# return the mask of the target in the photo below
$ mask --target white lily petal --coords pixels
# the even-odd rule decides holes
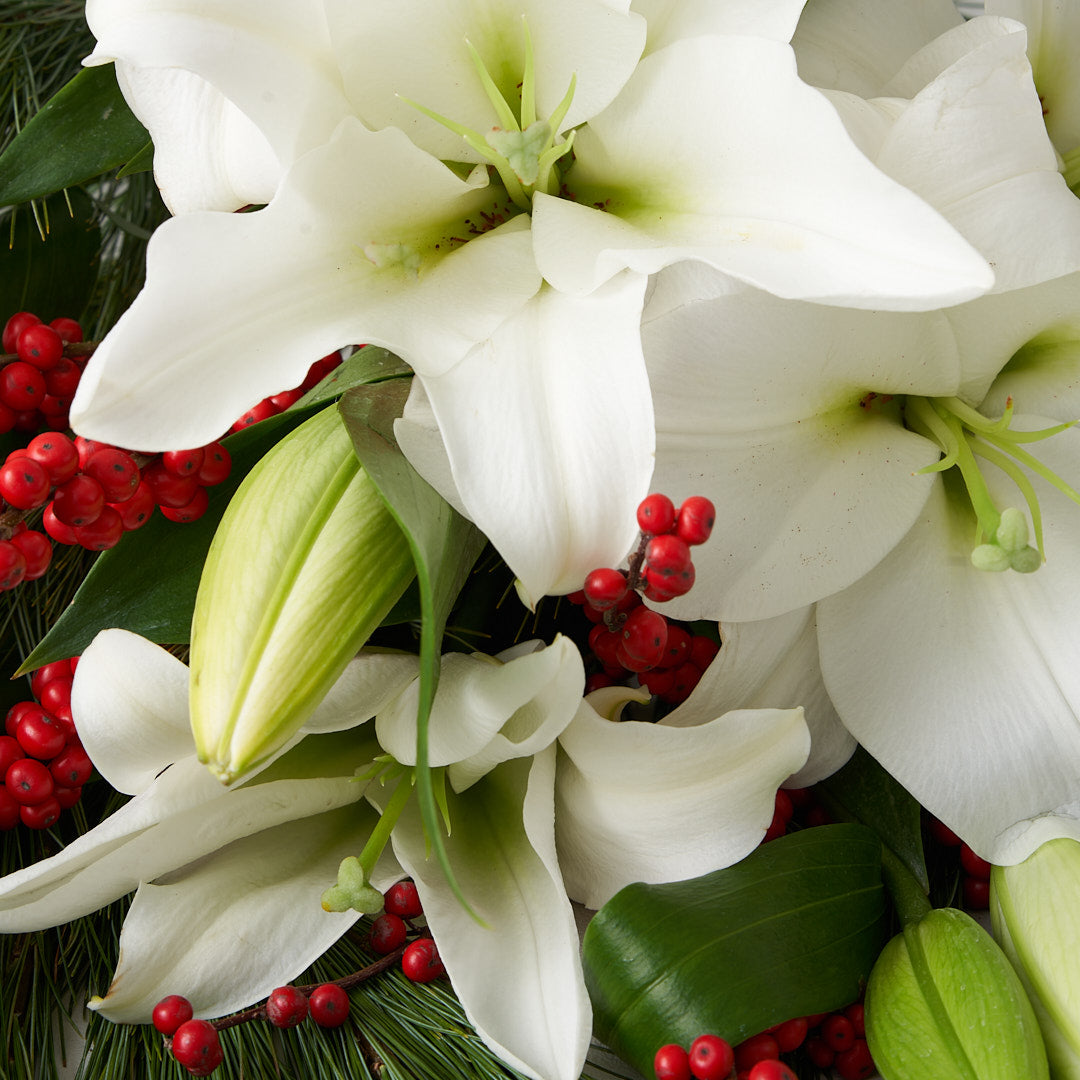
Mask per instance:
[[[284,167],[329,137],[340,120],[351,112],[342,88],[320,0],[140,0],[88,0],[85,17],[98,42],[90,63],[116,59],[146,68],[177,68],[199,75],[234,103],[260,129]]]
[[[172,214],[208,209],[232,211],[248,204],[267,203],[272,197],[284,171],[275,153],[254,123],[215,88],[199,76],[181,69],[145,68],[117,61],[116,74],[121,90],[135,114],[148,129],[154,144],[154,178]]]
[[[565,291],[588,292],[625,266],[649,274],[679,259],[696,258],[777,295],[858,307],[920,310],[973,298],[991,286],[994,277],[982,258],[930,207],[874,168],[855,146],[831,104],[798,78],[790,48],[762,38],[713,36],[681,40],[643,60],[617,100],[580,132],[574,146],[578,158],[564,180],[578,202],[538,195],[534,199],[533,228],[538,264],[548,282]]]
[[[584,687],[584,668],[576,646],[568,639],[559,635],[550,646],[502,663],[479,654],[448,653],[444,658],[428,727],[428,762],[434,767],[451,765],[449,776],[454,790],[463,791],[504,760],[530,756],[549,746],[572,719]],[[418,682],[376,717],[376,730],[382,747],[402,764],[416,764]]]
[[[466,896],[489,926],[478,926],[451,892],[437,862],[427,859],[426,843],[417,813],[407,811],[393,832],[395,855],[417,884],[426,917],[455,990],[468,1017],[485,1043],[507,1063],[537,1080],[578,1080],[590,1040],[591,1012],[580,966],[578,933],[556,860],[553,826],[554,746],[530,760],[520,759],[499,766],[461,796],[450,796],[452,832],[444,841],[453,870]]]
[[[556,786],[556,835],[560,861],[569,897],[597,909],[621,888],[635,881],[654,883],[692,878],[739,861],[759,844],[773,816],[776,789],[805,762],[811,741],[801,708],[733,711],[691,728],[629,721],[613,722],[600,716],[586,701],[561,737]]]
[[[0,931],[15,932],[59,924],[93,911],[133,890],[139,885],[209,853],[236,839],[284,822],[355,802],[364,791],[351,777],[355,768],[370,761],[379,752],[374,740],[346,733],[323,736],[293,750],[303,768],[295,770],[317,779],[274,779],[290,771],[280,760],[252,783],[235,790],[225,789],[192,755],[173,764],[146,789],[109,818],[53,856],[4,878],[0,896]]]
[[[645,16],[648,26],[646,54],[655,52],[673,42],[687,37],[716,34],[761,36],[787,44],[791,39],[807,0],[704,0],[633,0],[632,9]]]
[[[574,297],[546,287],[454,368],[439,378],[424,377],[425,389],[443,437],[458,496],[470,519],[486,534],[515,573],[534,604],[544,594],[573,591],[597,566],[618,565],[634,542],[636,505],[647,494],[653,462],[653,424],[649,385],[641,355],[639,324],[646,278],[623,273],[587,297]],[[402,431],[405,453],[410,453],[410,432]],[[421,452],[413,463],[422,469],[428,457]],[[425,476],[435,486],[440,475]]]
[[[552,115],[576,75],[573,100],[560,129],[565,131],[586,121],[614,98],[634,69],[645,40],[644,19],[628,11],[629,4],[595,0],[451,0],[434,6],[426,0],[402,0],[394,5],[356,4],[343,0],[327,3],[334,43],[356,113],[373,129],[393,125],[407,132],[415,143],[441,159],[478,162],[480,158],[459,136],[419,113],[403,99],[409,99],[484,135],[499,121],[470,57],[466,39],[476,48],[510,108],[517,111],[524,68],[523,17],[527,22],[534,49],[536,108],[540,120]]]
[[[81,741],[99,773],[117,790],[132,795],[145,790],[169,764],[194,753],[188,707],[188,669],[182,662],[158,646],[137,635],[119,628],[100,632],[82,654],[72,688],[72,712]]]
[[[369,649],[362,651],[356,659],[350,662],[302,728],[303,734],[333,732],[353,727],[373,717],[403,691],[418,676],[419,658],[414,654],[382,652]]]
[[[1054,835],[1080,836],[1080,803],[1075,780],[1080,773],[1080,669],[1074,661],[1080,647],[1073,599],[1080,584],[1080,545],[1076,507],[1040,483],[1048,559],[1044,567],[1029,575],[974,570],[969,558],[974,532],[970,511],[963,512],[958,491],[947,497],[949,483],[938,481],[921,519],[888,559],[850,589],[818,604],[819,646],[825,683],[842,719],[859,741],[924,805],[991,863],[1010,864],[1024,859],[1042,841]],[[1039,457],[1062,475],[1075,478],[1080,464],[1080,433],[1069,431],[1039,445]]]
[[[897,119],[873,160],[880,168],[935,206],[995,266],[995,292],[1022,287],[1080,269],[1080,204],[1058,171],[1057,158],[1045,130],[1040,103],[1024,51],[1025,37],[1021,25],[1002,19],[983,19],[976,22],[993,33],[979,34],[980,44],[968,51],[917,94]]]
[[[824,687],[818,658],[817,629],[813,605],[778,617],[749,623],[725,623],[721,628],[722,647],[687,700],[663,718],[660,724],[677,727],[698,726],[734,709],[790,708],[800,704],[811,738],[810,755],[805,764],[784,782],[785,787],[806,787],[833,773],[847,761],[856,747],[855,738],[844,728]]]
[[[804,10],[792,42],[796,52],[801,77],[814,86],[842,90],[867,98],[880,95],[889,81],[912,56],[927,43],[964,22],[951,0],[914,0],[901,4],[888,0],[814,0]]]
[[[347,120],[331,142],[306,156],[291,170],[268,208],[249,214],[196,213],[164,223],[149,244],[147,286],[101,345],[87,367],[70,413],[80,432],[126,446],[163,449],[205,444],[228,428],[237,415],[268,394],[299,383],[313,359],[349,342],[372,342],[392,348],[422,371],[439,372],[452,365],[535,292],[541,282],[529,251],[528,218],[516,219],[446,255],[445,238],[494,196],[459,178],[392,129],[374,134]],[[419,271],[372,261],[399,244],[418,246]]]
[[[120,959],[106,996],[91,1000],[90,1007],[116,1023],[148,1023],[155,1003],[169,993],[180,993],[191,1001],[197,1017],[216,1017],[245,1007],[298,976],[360,918],[357,912],[327,913],[320,907],[321,892],[335,880],[340,860],[361,850],[378,818],[373,809],[363,802],[272,827],[225,845],[205,858],[140,887],[127,914],[120,937]],[[392,860],[374,887],[386,888],[396,877]]]

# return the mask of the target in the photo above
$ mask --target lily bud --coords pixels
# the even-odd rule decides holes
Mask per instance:
[[[1074,900],[1080,893],[1080,841],[1061,837],[1043,844],[1025,861],[1012,867],[993,867],[991,879],[991,917],[995,936],[1020,976],[1039,1019],[1054,1080],[1078,1080],[1080,1074],[1080,916]]]
[[[405,538],[358,459],[335,406],[314,416],[278,443],[244,479],[221,521],[204,567],[193,616],[191,651],[191,719],[198,756],[226,784],[264,762],[291,739],[412,580],[415,567]]]
[[[1036,1017],[1019,980],[1005,956],[985,930],[964,912],[948,908],[932,910],[890,941],[875,964],[868,983],[865,1004],[868,1045],[881,1074],[891,1080],[1047,1080],[1047,1060]]]

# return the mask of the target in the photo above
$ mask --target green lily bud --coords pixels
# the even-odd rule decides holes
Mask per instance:
[[[293,737],[414,577],[414,565],[407,542],[360,463],[335,406],[312,417],[276,445],[244,479],[222,519],[204,567],[193,616],[191,652],[191,718],[198,756],[227,784],[269,758]]]
[[[355,910],[363,914],[377,914],[384,909],[384,895],[368,883],[366,874],[359,858],[355,856],[348,856],[340,863],[337,882],[322,893],[321,905],[326,912],[337,912]]]
[[[991,879],[991,917],[995,936],[1017,971],[1033,1005],[1043,1034],[1054,1080],[1078,1080],[1080,1073],[1080,917],[1074,900],[1080,893],[1080,841],[1061,837],[1043,844],[1025,861],[1012,867],[993,867]]]
[[[1021,984],[1005,956],[987,932],[965,913],[955,909],[935,909],[910,924],[885,947],[871,972],[865,1002],[868,1046],[883,1078],[895,1080],[1047,1080],[1047,1060],[1036,1017]]]

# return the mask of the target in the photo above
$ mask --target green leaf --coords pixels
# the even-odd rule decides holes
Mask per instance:
[[[69,606],[23,664],[20,672],[33,670],[56,659],[79,655],[101,629],[112,627],[127,629],[158,643],[181,644],[189,642],[192,613],[202,568],[217,526],[235,490],[251,468],[282,436],[308,418],[309,410],[279,414],[223,440],[232,457],[232,472],[224,483],[208,489],[209,505],[203,517],[189,524],[173,524],[158,513],[139,530],[126,534],[117,546],[101,554]]]
[[[0,227],[5,235],[0,245],[0,318],[5,319],[15,311],[30,310],[47,320],[63,315],[77,317],[85,310],[94,285],[101,234],[94,205],[84,190],[75,188],[62,195],[55,196],[36,208],[38,219],[27,208],[10,211]]]
[[[585,932],[583,956],[586,983],[593,1003],[595,1036],[648,1076],[656,1050],[667,1042],[687,1045],[703,1031],[715,1032],[734,1044],[788,1018],[841,1008],[858,997],[883,942],[885,903],[881,881],[880,842],[870,830],[860,825],[840,824],[804,830],[765,844],[737,865],[689,881],[660,885],[633,884],[623,889],[598,912]]]
[[[485,542],[483,535],[438,495],[409,464],[393,439],[393,422],[402,412],[411,385],[406,379],[390,379],[379,384],[350,389],[338,404],[359,458],[407,538],[416,566],[422,613],[420,641],[420,670],[416,788],[424,828],[442,868],[462,904],[469,907],[453,876],[442,839],[427,753],[428,720],[439,676],[441,645],[447,617]]]
[[[145,146],[149,138],[147,131],[131,112],[118,87],[112,65],[84,69],[54,95],[26,125],[0,157],[0,205],[14,204],[41,197],[84,182],[128,161]]]
[[[136,154],[129,159],[117,173],[118,179],[138,173],[151,171],[153,167],[154,155],[154,147],[152,142],[148,141]]]
[[[294,408],[301,408],[330,401],[354,386],[374,384],[387,379],[412,375],[412,369],[398,357],[382,347],[366,345],[344,361],[297,402]]]
[[[873,829],[905,866],[925,892],[929,890],[929,880],[924,860],[921,831],[921,809],[918,802],[862,748],[858,747],[849,762],[840,770],[819,784],[817,790],[822,800],[836,819],[859,822]]]

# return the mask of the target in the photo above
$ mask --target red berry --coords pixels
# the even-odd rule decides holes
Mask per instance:
[[[5,354],[15,354],[17,341],[22,332],[30,326],[40,323],[40,318],[34,314],[26,311],[13,314],[7,321],[4,327],[2,337],[2,349]]]
[[[178,476],[197,476],[202,464],[204,456],[204,448],[197,448],[187,450],[169,451],[163,452],[161,460],[164,468]]]
[[[308,1000],[302,991],[290,985],[275,988],[270,995],[265,1006],[267,1019],[273,1025],[280,1028],[291,1028],[301,1024],[308,1014]]]
[[[586,678],[584,690],[584,694],[587,695],[599,689],[606,688],[615,685],[615,680],[603,672],[594,672]]]
[[[628,616],[621,632],[621,644],[626,653],[636,660],[649,662],[650,666],[656,666],[663,656],[667,642],[667,621],[662,615],[645,607],[634,608]]]
[[[715,522],[715,507],[711,501],[701,496],[692,496],[683,502],[678,512],[676,529],[677,535],[689,545],[699,545],[708,540]]]
[[[48,828],[58,820],[61,812],[61,807],[58,800],[52,796],[32,805],[21,805],[19,812],[22,823],[31,829],[42,830]]]
[[[140,482],[132,496],[123,502],[115,504],[110,504],[119,514],[125,531],[131,531],[140,527],[150,519],[157,505],[152,489],[144,482]]]
[[[797,1075],[785,1064],[778,1060],[768,1059],[757,1062],[749,1071],[749,1080],[798,1080]]]
[[[663,668],[673,668],[689,661],[692,642],[692,638],[689,632],[682,627],[668,624],[667,643],[660,665]]]
[[[52,320],[49,325],[55,330],[64,342],[71,343],[83,342],[84,336],[83,329],[77,321],[69,317],[59,317]]]
[[[240,416],[232,425],[231,431],[240,431],[247,427],[251,426],[279,413],[281,411],[268,399],[264,399]]]
[[[656,1080],[690,1080],[691,1076],[688,1052],[681,1046],[676,1044],[668,1044],[663,1046],[656,1052],[653,1063]]]
[[[750,1069],[759,1062],[766,1060],[779,1060],[779,1045],[773,1036],[767,1033],[761,1033],[743,1041],[735,1049],[735,1061],[738,1069]]]
[[[963,842],[960,837],[942,822],[935,818],[931,818],[929,826],[931,833],[935,840],[944,846],[960,846]]]
[[[14,738],[18,723],[21,718],[26,712],[40,708],[36,701],[24,701],[16,703],[10,707],[6,715],[5,724],[5,730],[7,735]],[[2,781],[2,773],[7,769],[0,769],[0,781]]]
[[[123,450],[113,447],[107,447],[93,453],[83,467],[83,472],[94,479],[101,485],[107,503],[120,503],[130,498],[140,484],[141,474],[138,465],[132,456]]]
[[[164,517],[176,523],[189,523],[199,519],[206,511],[208,507],[208,496],[204,487],[197,487],[195,494],[191,501],[183,506],[174,508],[162,505],[161,510]]]
[[[836,1057],[836,1053],[821,1036],[813,1036],[805,1042],[805,1053],[812,1063],[821,1069],[827,1069],[831,1067]]]
[[[159,459],[145,468],[143,472],[143,479],[150,487],[159,506],[175,508],[186,506],[193,500],[199,486],[194,476],[180,477],[166,469]]]
[[[989,906],[989,881],[985,879],[964,875],[962,888],[965,907],[974,910],[986,910]]]
[[[772,1032],[781,1052],[786,1053],[793,1051],[803,1044],[807,1034],[808,1028],[806,1017],[795,1017],[775,1027]]]
[[[687,699],[699,682],[702,674],[701,670],[691,663],[686,663],[673,670],[673,683],[671,689],[664,698],[667,703],[677,704]]]
[[[71,676],[64,678],[51,679],[42,689],[39,699],[42,708],[48,713],[55,716],[60,708],[66,705],[70,706],[72,683]]]
[[[857,1039],[854,1045],[849,1049],[838,1054],[835,1059],[834,1067],[842,1080],[869,1080],[876,1072],[876,1067],[866,1042],[862,1039]]]
[[[80,473],[56,489],[52,502],[53,513],[58,520],[73,529],[91,524],[99,517],[105,507],[105,499],[104,492],[100,484],[90,476]]]
[[[166,1036],[172,1036],[182,1024],[186,1023],[193,1018],[193,1008],[189,1000],[179,995],[169,995],[156,1004],[152,1013],[152,1022],[158,1032]]]
[[[13,798],[4,785],[0,783],[0,830],[8,831],[14,828],[20,822],[20,804]]]
[[[629,590],[625,575],[620,571],[609,568],[600,568],[593,571],[586,577],[583,588],[586,600],[596,610],[605,610],[615,607],[624,597]]]
[[[865,1036],[865,1017],[863,1004],[858,1002],[846,1007],[843,1011],[845,1016],[851,1021],[856,1034],[860,1038]]]
[[[69,402],[73,398],[81,380],[82,372],[78,365],[69,358],[63,356],[56,365],[44,373],[47,394]]]
[[[10,735],[2,735],[0,739],[0,776],[4,776],[12,763],[26,756],[24,749],[17,739]]]
[[[228,450],[219,442],[212,442],[203,448],[204,452],[203,462],[196,476],[197,482],[203,486],[212,486],[223,482],[228,476],[231,470],[231,457]]]
[[[617,653],[621,637],[621,633],[609,630],[602,624],[598,624],[590,630],[588,641],[589,646],[593,653],[604,667],[611,667],[619,665]]]
[[[4,782],[12,797],[22,805],[33,805],[43,802],[52,796],[55,784],[49,770],[43,763],[32,758],[22,758],[12,763],[5,774]]]
[[[43,371],[47,370],[55,366],[63,355],[64,344],[59,334],[51,327],[41,323],[37,323],[28,327],[19,335],[16,346],[16,351],[20,359]]]
[[[399,916],[390,914],[382,914],[373,921],[370,932],[369,940],[372,950],[382,955],[386,955],[394,951],[404,943],[407,937],[408,930],[406,924]]]
[[[92,522],[85,525],[73,527],[73,532],[77,543],[88,550],[95,551],[106,550],[115,546],[123,536],[124,530],[122,518],[117,510],[107,504]]]
[[[387,890],[384,896],[384,908],[387,913],[399,916],[404,919],[414,918],[422,914],[423,910],[416,886],[412,881],[398,881]]]
[[[172,1037],[172,1051],[174,1058],[195,1076],[208,1076],[223,1060],[224,1056],[216,1029],[207,1020],[191,1019],[180,1025]]]
[[[338,984],[328,983],[317,987],[312,993],[309,1000],[309,1008],[313,1020],[322,1027],[337,1027],[342,1025],[348,1017],[350,1006],[348,994]]]
[[[31,457],[21,456],[17,458],[9,458],[0,468],[0,494],[10,505],[19,509],[32,509],[43,505],[48,499],[52,484],[47,469]]]
[[[58,786],[54,788],[53,796],[57,801],[62,809],[72,808],[81,798],[81,787],[72,788]]]
[[[88,439],[82,436],[77,436],[75,440],[76,449],[79,455],[80,469],[85,467],[91,456],[102,449],[111,448],[111,444]]]
[[[639,505],[637,511],[637,521],[640,529],[643,533],[653,535],[668,533],[675,527],[676,519],[675,507],[670,499],[662,494],[650,494]]]
[[[692,562],[681,570],[670,574],[662,573],[652,566],[646,566],[644,575],[649,587],[646,594],[649,599],[655,599],[655,602],[664,602],[677,596],[684,595],[693,587],[697,575]],[[651,590],[655,597],[648,594]]]
[[[794,806],[790,797],[784,789],[778,789],[775,798],[775,802],[774,806],[775,814],[783,820],[785,824],[790,821],[794,813]]]
[[[59,432],[50,432],[41,434],[32,439],[27,447],[27,454],[46,469],[52,484],[61,484],[72,478],[79,469],[79,461],[77,449],[71,439]]]
[[[67,545],[73,545],[77,543],[74,533],[71,527],[57,518],[51,502],[43,510],[42,524],[47,534],[56,542]]]
[[[970,875],[975,878],[989,880],[991,875],[991,864],[976,854],[965,842],[960,849],[960,865]]]
[[[23,580],[35,580],[41,577],[46,573],[51,561],[52,553],[52,545],[47,536],[43,533],[33,530],[27,530],[13,536],[10,541],[23,555],[27,565]]]
[[[835,1052],[840,1053],[850,1048],[854,1043],[856,1037],[853,1023],[844,1015],[837,1012],[827,1017],[821,1025],[821,1036]]]
[[[31,677],[31,693],[39,699],[45,686],[50,682],[57,679],[71,680],[72,676],[70,669],[70,664],[68,660],[59,660],[44,665],[34,671]]]
[[[719,645],[711,639],[702,635],[693,635],[689,661],[703,671],[707,669],[719,651]]]
[[[93,768],[91,760],[84,749],[78,745],[69,745],[57,754],[49,764],[49,768],[56,784],[69,788],[79,788],[89,779]]]
[[[36,409],[47,392],[44,376],[40,370],[31,364],[20,360],[8,364],[0,369],[0,399],[9,407],[17,412]]]
[[[0,541],[0,591],[8,590],[15,587],[24,580],[27,564],[22,552],[14,545],[8,541]]]
[[[27,755],[42,761],[46,761],[54,757],[63,750],[67,742],[66,733],[53,717],[43,709],[39,709],[25,713],[17,725],[16,734],[17,740]]]
[[[670,692],[674,683],[674,674],[671,670],[663,668],[655,668],[639,674],[639,680],[648,690],[652,695],[661,696]]]
[[[270,396],[269,401],[280,411],[285,411],[288,409],[303,396],[302,388],[298,387],[293,389],[287,390]]]
[[[710,1034],[704,1034],[697,1037],[690,1046],[689,1057],[690,1071],[697,1080],[726,1080],[734,1065],[734,1053],[729,1043],[718,1036]]]
[[[646,547],[645,558],[647,567],[665,578],[681,574],[688,570],[692,563],[689,547],[680,537],[669,533],[651,538]]]
[[[445,967],[441,960],[436,944],[432,938],[421,938],[409,944],[402,955],[401,963],[404,974],[413,982],[422,983],[431,982],[445,973]]]

